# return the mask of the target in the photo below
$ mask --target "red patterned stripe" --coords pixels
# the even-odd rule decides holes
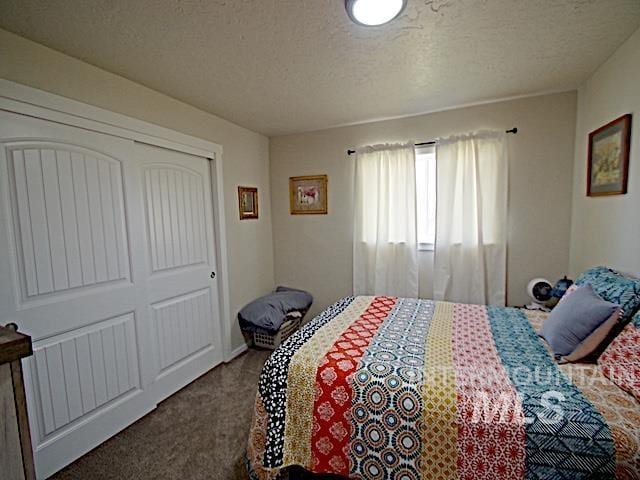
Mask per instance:
[[[516,389],[511,382],[498,354],[484,306],[456,304],[454,308],[453,330],[454,334],[452,343],[456,378],[458,425],[458,478],[463,480],[500,479],[511,480],[525,477],[525,439],[524,416]]]
[[[347,476],[349,472],[349,441],[351,434],[350,410],[352,395],[352,376],[359,362],[381,324],[388,316],[396,302],[394,297],[375,297],[363,314],[344,331],[321,361],[316,373],[315,396],[313,415],[313,429],[311,441],[312,461],[312,471],[319,473],[331,473]]]

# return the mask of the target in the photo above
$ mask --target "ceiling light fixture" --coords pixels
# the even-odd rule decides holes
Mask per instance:
[[[379,26],[387,23],[398,17],[406,6],[407,0],[346,0],[345,5],[348,15],[354,23],[365,26]]]

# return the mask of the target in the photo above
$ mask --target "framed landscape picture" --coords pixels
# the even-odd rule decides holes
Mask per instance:
[[[310,176],[290,177],[289,181],[290,197],[290,210],[292,215],[307,214],[327,214],[327,175]]]
[[[240,220],[251,219],[258,219],[258,192],[256,187],[246,187],[238,186],[238,192],[239,206]]]
[[[589,134],[587,181],[587,196],[596,196],[627,194],[627,188],[629,161],[631,125],[631,114],[626,114],[599,128]]]

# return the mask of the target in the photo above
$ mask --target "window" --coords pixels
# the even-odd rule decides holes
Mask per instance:
[[[436,154],[434,145],[416,147],[416,196],[417,206],[416,210],[417,218],[417,232],[418,246],[419,250],[434,250],[436,227]]]

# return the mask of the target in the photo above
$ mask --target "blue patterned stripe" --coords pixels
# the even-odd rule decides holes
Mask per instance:
[[[347,297],[340,300],[322,312],[301,329],[295,333],[279,348],[274,351],[265,364],[260,377],[258,389],[268,416],[268,424],[263,467],[268,468],[276,468],[282,465],[286,409],[287,387],[287,379],[290,362],[296,352],[323,326],[329,322],[347,308],[352,302],[355,297]]]
[[[491,328],[498,352],[513,383],[521,397],[524,414],[527,419],[525,426],[526,434],[526,479],[546,479],[571,480],[591,478],[605,479],[614,477],[615,461],[615,449],[609,428],[599,412],[565,376],[553,361],[525,316],[521,311],[508,308],[488,307]],[[554,404],[554,395],[561,395],[565,400],[556,403],[562,410],[562,415],[557,416],[555,412],[545,407],[545,394],[548,404]],[[548,424],[548,420],[558,420],[553,424]]]
[[[420,432],[415,428],[422,416],[421,387],[423,380],[426,340],[434,310],[434,302],[414,299],[399,299],[389,316],[379,329],[360,362],[353,381],[352,412],[352,424],[354,428],[351,437],[350,462],[352,475],[367,478],[420,478],[420,472],[416,469],[422,449]]]

